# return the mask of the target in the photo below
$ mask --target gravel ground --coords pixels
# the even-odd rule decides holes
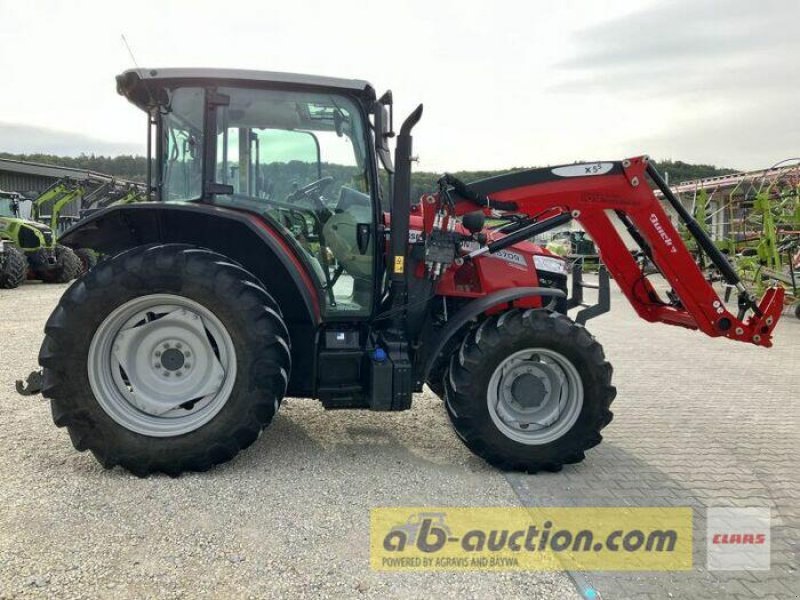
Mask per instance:
[[[104,471],[89,454],[74,451],[65,431],[53,427],[48,406],[39,397],[22,398],[13,391],[14,380],[34,369],[44,322],[66,286],[29,283],[14,291],[0,291],[0,585],[0,598],[33,597],[74,598],[214,597],[371,598],[578,598],[569,576],[558,573],[441,573],[389,574],[371,571],[368,562],[369,508],[395,505],[512,506],[520,503],[504,476],[471,455],[455,437],[438,400],[429,395],[418,396],[412,411],[388,415],[363,412],[325,412],[313,401],[288,399],[275,421],[257,443],[230,463],[204,474],[138,479],[121,470]]]

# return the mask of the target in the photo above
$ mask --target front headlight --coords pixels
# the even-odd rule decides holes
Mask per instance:
[[[536,270],[560,274],[561,275],[566,275],[567,273],[566,261],[562,259],[550,256],[538,255],[534,255],[534,263]]]

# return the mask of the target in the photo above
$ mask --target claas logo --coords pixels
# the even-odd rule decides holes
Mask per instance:
[[[765,534],[742,533],[718,533],[713,536],[712,541],[713,544],[728,545],[758,545],[766,543],[766,538]]]

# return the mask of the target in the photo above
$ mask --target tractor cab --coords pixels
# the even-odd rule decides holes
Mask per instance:
[[[0,190],[0,217],[19,219],[19,204],[20,194],[11,192],[7,192]]]
[[[313,279],[313,285],[323,291],[320,308],[326,319],[370,316],[376,299],[377,264],[374,249],[379,212],[375,154],[370,115],[379,109],[372,87],[362,81],[263,72],[167,69],[144,72],[128,71],[118,78],[118,90],[151,115],[156,135],[157,156],[152,189],[158,201],[209,204],[258,215],[276,230]]]

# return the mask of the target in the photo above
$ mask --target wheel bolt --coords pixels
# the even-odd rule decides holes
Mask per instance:
[[[181,349],[182,348],[182,344],[180,343],[176,343],[176,347],[177,349]]]
[[[182,376],[182,372],[181,371],[177,371],[175,374],[177,378],[178,377]]]
[[[186,355],[184,356],[188,358],[191,357],[191,352],[187,350],[184,354]]]
[[[170,375],[171,374],[167,371],[164,371],[163,374],[165,377],[169,377]]]
[[[156,363],[155,365],[154,363],[154,368],[158,369],[161,368],[161,364],[160,363]]]
[[[163,346],[166,350],[167,349],[170,347],[170,344],[168,343],[164,343]]]
[[[161,356],[161,352],[160,351],[156,351],[155,354],[156,357],[160,357]]]
[[[187,363],[184,365],[186,369],[190,369],[191,368],[191,364],[189,363]]]

